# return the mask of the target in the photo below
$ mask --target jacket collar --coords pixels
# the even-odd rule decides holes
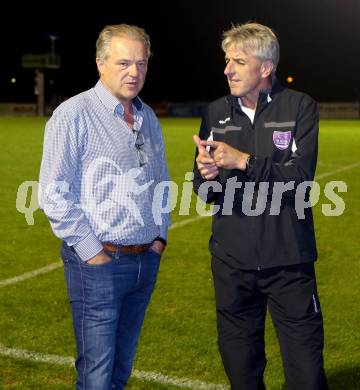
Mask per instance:
[[[285,89],[285,88],[278,80],[276,76],[272,76],[272,84],[271,88],[261,90],[259,94],[258,100],[257,107],[263,106],[263,105],[268,103],[268,99],[267,98],[269,95],[272,101],[278,93]],[[238,101],[239,97],[235,96],[229,94],[229,95],[226,96],[226,101],[233,106],[239,109],[239,105]]]

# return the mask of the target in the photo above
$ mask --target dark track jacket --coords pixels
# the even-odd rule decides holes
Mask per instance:
[[[195,192],[209,203],[213,202],[220,210],[213,216],[212,231],[209,247],[211,253],[235,267],[245,269],[260,269],[315,261],[317,257],[313,220],[311,208],[302,206],[308,199],[310,187],[302,182],[313,180],[316,166],[318,142],[318,112],[316,102],[306,94],[285,88],[275,80],[271,91],[264,91],[260,93],[253,125],[241,108],[236,97],[230,95],[221,98],[210,104],[205,111],[201,125],[199,137],[204,140],[212,134],[214,140],[224,142],[242,151],[255,156],[247,171],[220,169],[216,187],[199,193],[199,186],[205,182],[197,169],[195,161],[193,183]],[[227,185],[232,186],[236,183],[234,193],[234,201],[229,203],[231,196],[231,190],[225,191]],[[249,209],[254,210],[259,206],[265,208],[263,212],[253,215]],[[284,184],[290,189],[281,194],[279,188]],[[280,196],[281,202],[278,212],[275,210]],[[298,196],[298,200],[295,195],[298,188]],[[268,102],[268,94],[272,100]]]

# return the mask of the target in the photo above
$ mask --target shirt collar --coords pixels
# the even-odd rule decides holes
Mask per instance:
[[[96,93],[100,100],[107,109],[112,112],[119,114],[123,117],[124,111],[124,107],[119,101],[104,85],[99,79],[94,88]],[[143,102],[137,95],[132,101],[136,111],[143,111]]]
[[[272,99],[268,90],[263,90],[262,92],[266,97],[267,103],[269,103],[273,100]],[[243,105],[241,99],[242,98],[238,98],[238,102],[242,110],[244,111],[244,109],[248,109],[252,110],[251,109],[244,106]],[[255,111],[254,109],[253,111]]]

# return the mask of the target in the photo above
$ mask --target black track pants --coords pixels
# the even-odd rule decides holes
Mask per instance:
[[[263,378],[266,362],[264,347],[264,328],[267,305],[272,317],[280,344],[286,380],[286,390],[323,390],[328,389],[323,366],[323,346],[324,342],[323,323],[317,291],[314,264],[308,263],[257,271],[241,270],[231,267],[217,257],[212,258],[212,267],[215,290],[219,347],[224,367],[230,381],[232,390],[256,390],[265,389]]]

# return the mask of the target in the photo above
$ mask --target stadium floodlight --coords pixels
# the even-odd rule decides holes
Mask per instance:
[[[44,34],[49,38],[51,42],[51,48],[49,53],[42,53],[40,54],[36,53],[22,54],[22,68],[34,69],[35,73],[34,80],[34,93],[37,97],[37,112],[39,116],[43,116],[45,113],[45,69],[60,69],[60,55],[55,52],[55,41],[61,37],[51,34]],[[50,84],[54,84],[53,80]]]
[[[45,112],[45,79],[44,72],[38,69],[35,71],[35,75],[34,79],[35,83],[34,93],[37,97],[37,114],[40,116],[44,116]]]
[[[47,34],[47,35],[51,42],[51,50],[48,56],[48,62],[47,67],[55,69],[60,68],[60,57],[59,55],[55,53],[55,43],[58,38],[59,40],[59,37],[55,35],[51,34]]]

